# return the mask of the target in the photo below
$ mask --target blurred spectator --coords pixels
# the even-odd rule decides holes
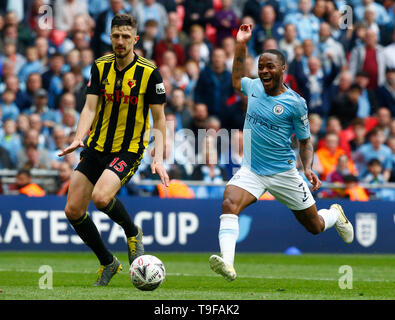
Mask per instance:
[[[197,198],[216,198],[221,197],[224,190],[224,186],[215,186],[228,180],[228,178],[225,169],[220,166],[219,165],[217,150],[215,143],[216,140],[214,136],[207,135],[203,141],[202,145],[199,149],[198,159],[200,164],[195,167],[191,177],[192,180],[197,180],[205,182],[209,184],[204,186],[193,187],[196,197]]]
[[[29,124],[30,128],[35,130],[39,133],[38,142],[38,147],[41,148],[45,148],[46,142],[49,136],[49,134],[50,130],[46,127],[43,126],[43,122],[40,115],[36,113],[33,113],[29,115]]]
[[[374,90],[368,88],[369,80],[369,75],[363,71],[358,71],[355,77],[355,83],[361,86],[362,90],[361,96],[358,101],[358,111],[357,116],[360,118],[366,118],[375,113],[378,106],[377,103],[377,99]]]
[[[331,36],[331,30],[330,26],[327,22],[323,22],[320,24],[319,35],[319,40],[317,44],[318,53],[318,57],[321,59],[323,67],[327,70],[331,70],[331,66],[332,62],[339,68],[342,66],[346,65],[346,59],[344,50],[342,45]]]
[[[191,26],[196,24],[201,26],[205,30],[207,23],[211,21],[215,16],[215,12],[213,6],[212,0],[184,0],[182,4],[184,7],[185,13],[184,17],[183,30],[188,33],[189,33]]]
[[[388,138],[387,143],[388,147],[391,149],[392,153],[392,168],[390,177],[389,182],[395,182],[395,130],[394,133]],[[395,124],[395,121],[393,121],[394,122]]]
[[[160,198],[176,198],[191,199],[195,198],[194,191],[183,182],[179,179],[182,179],[182,174],[179,170],[175,169],[171,169],[168,173],[170,181],[168,187],[164,187],[162,183],[161,183],[156,186],[157,190],[156,190]]]
[[[376,22],[381,25],[385,25],[389,23],[390,19],[386,10],[383,6],[382,4],[378,3],[373,0],[362,0],[362,3],[361,3],[354,8],[354,13],[357,21],[359,21],[363,20],[366,10],[373,10]]]
[[[362,92],[362,88],[357,84],[352,84],[348,90],[346,96],[335,97],[332,101],[329,113],[329,116],[335,116],[339,118],[341,122],[342,128],[345,129],[350,125],[352,120],[357,117],[358,107],[358,100]]]
[[[279,5],[277,1],[273,0],[247,0],[244,5],[242,13],[242,17],[249,16],[253,19],[255,23],[259,23],[261,15],[261,8],[266,5],[271,5],[275,10],[278,15],[279,11]],[[283,1],[289,3],[293,3],[296,1],[292,0],[294,1]],[[281,2],[280,5],[281,7]],[[297,8],[297,3],[296,6]],[[281,11],[284,12],[286,11]],[[241,22],[244,23],[246,22]]]
[[[204,129],[205,128],[205,124],[208,117],[208,108],[206,104],[202,103],[196,103],[193,108],[193,113],[192,117],[191,122],[188,126],[193,132],[195,136],[196,137],[197,137],[199,128],[200,129]]]
[[[391,124],[391,114],[390,110],[386,107],[380,107],[379,109],[378,107],[376,114],[376,118],[378,122],[377,127],[381,128],[384,134],[384,141],[385,139],[386,141],[390,134],[391,128],[390,130]]]
[[[344,97],[347,93],[353,81],[353,77],[349,71],[350,70],[343,70],[339,75],[338,80],[339,78],[337,85],[335,83],[331,88],[330,94],[331,98],[330,101],[331,101],[336,97]]]
[[[135,48],[139,48],[143,50],[144,54],[144,57],[150,60],[154,59],[155,51],[155,47],[157,43],[159,38],[158,35],[158,23],[156,20],[150,19],[145,22],[144,29],[145,30],[141,32],[140,35],[139,41],[136,43]],[[162,65],[160,64],[156,62],[158,66]]]
[[[32,182],[32,176],[29,169],[22,169],[20,170],[19,170],[16,176],[16,183],[14,188],[22,195],[26,195],[30,197],[41,197],[45,196],[45,191],[37,184]]]
[[[34,99],[35,95],[38,91],[38,90],[42,88],[42,79],[40,73],[32,72],[34,73],[30,73],[27,79],[26,83],[26,87],[24,91],[24,92],[26,96],[29,100],[29,109],[34,103]]]
[[[328,174],[335,170],[339,157],[346,153],[345,151],[339,147],[339,138],[336,134],[328,132],[325,136],[325,146],[318,148],[316,152],[317,158],[321,165],[323,171],[319,173],[322,180],[326,180]],[[355,172],[355,167],[353,162],[349,159],[348,166],[350,172]]]
[[[300,45],[301,45],[301,43],[297,38],[297,31],[295,25],[291,23],[287,23],[289,24],[284,25],[284,34],[283,38],[279,41],[279,49],[283,52],[285,53],[288,65],[289,64],[290,64],[293,60],[295,56],[295,46]]]
[[[74,19],[77,15],[82,14],[88,14],[88,9],[86,1],[80,0],[56,0],[54,9],[55,17],[54,15],[55,29],[67,32],[70,31],[73,25]]]
[[[369,196],[366,190],[360,186],[359,187],[358,181],[358,177],[351,175],[347,175],[343,178],[344,180],[345,188],[344,195],[345,193],[345,198],[349,199],[351,201],[369,201]]]
[[[59,169],[60,165],[64,162],[65,162],[65,159],[63,158],[58,157],[58,154],[66,148],[67,144],[67,137],[62,127],[58,125],[58,126],[53,129],[53,133],[48,144],[48,150],[50,153],[51,161],[51,165],[52,169]]]
[[[196,61],[202,70],[210,61],[210,56],[212,53],[212,44],[207,40],[205,36],[205,32],[202,26],[195,24],[190,27],[189,31],[190,43],[186,49],[187,54],[187,58]]]
[[[191,121],[191,114],[189,110],[187,108],[185,99],[185,95],[183,90],[176,87],[173,91],[171,99],[169,104],[167,104],[166,108],[170,109],[174,114],[177,120],[178,126],[177,125],[177,130],[184,128],[187,128]]]
[[[201,71],[198,81],[195,88],[195,103],[204,103],[206,104],[211,115],[217,115],[221,117],[223,115],[227,112],[227,101],[234,93],[232,82],[232,75],[226,69],[225,60],[226,58],[224,50],[220,48],[216,48],[212,55],[212,64]]]
[[[395,68],[392,69],[388,68],[386,70],[386,80],[384,84],[377,89],[377,98],[379,105],[384,106],[385,106],[390,110],[392,117],[395,117]],[[394,55],[394,59],[395,61],[395,57]]]
[[[350,59],[350,69],[351,73],[355,76],[358,71],[363,71],[367,73],[369,77],[369,83],[367,87],[369,89],[375,89],[379,86],[383,84],[385,80],[385,61],[383,48],[377,41],[377,37],[374,31],[370,30],[367,30],[364,39],[364,46],[358,46],[352,49]]]
[[[49,129],[54,127],[56,123],[60,123],[61,119],[61,115],[59,111],[48,108],[48,95],[46,89],[39,89],[35,94],[34,103],[30,109],[25,112],[28,116],[35,114],[39,115],[41,119],[43,127]]]
[[[43,88],[47,90],[49,94],[48,104],[50,108],[54,108],[54,104],[56,95],[60,93],[62,89],[62,82],[61,77],[62,73],[62,69],[65,63],[65,59],[63,55],[59,53],[56,53],[51,56],[49,64],[49,70],[42,74],[42,82]]]
[[[309,112],[312,113],[317,113],[324,117],[327,115],[330,108],[329,98],[325,96],[329,93],[329,89],[331,86],[339,71],[339,67],[334,62],[333,53],[328,53],[328,55],[331,60],[331,68],[329,72],[324,68],[322,66],[320,59],[316,57],[309,58],[308,65],[309,72],[307,74],[304,72],[302,62],[300,57],[296,57],[295,70],[295,76],[298,86],[302,92],[303,96],[306,100]]]
[[[390,44],[384,48],[384,54],[386,67],[391,69],[395,69],[395,58],[394,60],[395,54],[395,28],[393,29],[392,38],[392,43]]]
[[[64,110],[63,109],[63,114],[62,123],[61,123],[65,131],[66,135],[68,135],[72,132],[75,132],[77,127],[77,121],[78,115],[75,109],[68,108]]]
[[[242,130],[244,126],[244,122],[247,109],[248,100],[247,97],[242,94],[237,93],[238,98],[235,103],[231,105],[228,107],[228,111],[222,118],[223,123],[223,127],[229,130],[232,129],[237,129]]]
[[[30,129],[29,116],[26,114],[23,113],[19,115],[16,122],[17,126],[17,132],[20,136],[22,138],[24,137],[26,132]]]
[[[35,40],[34,45],[37,49],[38,59],[40,61],[42,68],[41,70],[44,70],[47,66],[49,62],[49,54],[50,48],[48,39],[44,37],[37,37]]]
[[[58,188],[56,194],[56,195],[60,196],[64,196],[67,195],[69,186],[71,180],[71,176],[73,172],[73,168],[69,163],[65,162],[64,162],[59,165],[58,172]]]
[[[226,55],[226,67],[227,71],[232,72],[233,63],[234,53],[235,53],[236,41],[234,37],[225,37],[222,41],[221,46],[224,50]]]
[[[279,41],[284,33],[284,29],[281,23],[276,21],[276,14],[274,8],[270,5],[264,5],[260,10],[261,13],[259,21],[256,21],[256,25],[254,27],[250,41],[248,42],[248,46],[249,54],[255,57],[259,56],[262,51],[263,44],[266,38],[273,38],[277,41]]]
[[[295,25],[297,30],[298,38],[301,40],[310,39],[317,44],[318,39],[318,35],[320,20],[311,12],[312,8],[311,0],[299,0],[298,7],[298,12],[294,13],[288,13],[285,17],[283,23],[286,24],[291,23]]]
[[[188,60],[185,65],[185,70],[188,77],[188,81],[187,85],[184,90],[185,95],[188,102],[190,101],[193,102],[194,100],[194,91],[199,77],[199,73],[200,71],[198,63],[192,60]]]
[[[14,167],[12,161],[8,152],[5,148],[0,145],[0,169],[13,169]],[[1,182],[0,180],[0,184],[1,186]]]
[[[309,126],[312,139],[312,142],[315,150],[318,143],[322,136],[322,127],[323,121],[322,117],[318,114],[313,113],[309,115]]]
[[[369,137],[369,143],[367,143],[358,148],[355,154],[354,160],[362,178],[366,174],[367,170],[367,165],[370,160],[374,158],[378,159],[382,165],[383,169],[383,177],[387,182],[391,174],[392,166],[392,151],[388,146],[384,145],[385,137],[382,128],[376,127],[370,132]]]
[[[367,164],[367,173],[363,176],[361,181],[365,183],[374,184],[381,184],[385,183],[384,176],[383,178],[382,171],[382,167],[381,163],[378,159],[372,158]],[[375,192],[371,192],[371,194],[375,195]]]
[[[174,25],[167,25],[165,29],[165,34],[163,40],[158,42],[155,47],[154,59],[159,67],[163,62],[163,56],[165,52],[169,50],[174,52],[177,58],[177,65],[184,65],[186,57],[185,52],[183,47],[176,42],[177,32],[177,27]]]
[[[220,46],[223,40],[227,37],[233,37],[233,31],[238,28],[238,18],[232,7],[232,0],[221,0],[222,7],[215,12],[215,17],[211,22],[212,26],[216,29],[216,46]]]
[[[26,49],[26,53],[25,53],[27,61],[26,62],[21,68],[19,71],[18,76],[20,81],[25,82],[30,73],[36,72],[37,73],[42,73],[43,69],[43,67],[40,60],[39,61],[38,50],[35,46],[30,46]]]
[[[13,63],[13,69],[14,73],[12,74],[18,74],[23,65],[26,63],[26,59],[23,55],[18,52],[17,51],[17,45],[13,42],[9,41],[5,41],[4,48],[2,51],[3,55],[1,56],[2,60],[7,61],[7,60]]]
[[[133,8],[131,14],[137,19],[138,25],[138,32],[142,32],[146,21],[151,19],[156,21],[158,24],[158,38],[162,38],[164,35],[165,28],[168,24],[168,18],[166,10],[163,5],[159,3],[155,0],[144,0],[138,2]]]
[[[367,6],[364,12],[363,21],[366,23],[367,27],[368,30],[372,30],[376,35],[378,40],[380,41],[380,32],[379,25],[376,23],[375,12],[372,6]]]
[[[30,107],[30,100],[26,93],[22,90],[20,88],[19,80],[17,76],[13,75],[9,75],[5,80],[5,88],[11,90],[16,94],[15,103],[18,107],[19,111],[23,111],[22,112],[26,109]]]
[[[10,89],[7,89],[2,93],[1,98],[0,107],[2,110],[2,115],[3,113],[2,120],[4,121],[7,119],[11,119],[15,121],[16,121],[19,114],[19,109],[15,102],[16,100],[16,96],[15,92]]]
[[[11,119],[7,119],[6,121],[5,119],[3,126],[4,130],[4,134],[2,138],[0,140],[0,145],[6,149],[9,155],[10,159],[12,163],[12,167],[16,166],[17,158],[17,152],[22,149],[22,146],[21,139],[17,132],[17,128],[16,123],[15,121]]]
[[[364,119],[359,118],[355,118],[352,122],[351,124],[353,132],[353,137],[349,144],[352,152],[352,154],[360,147],[367,142],[366,136],[367,132]]]

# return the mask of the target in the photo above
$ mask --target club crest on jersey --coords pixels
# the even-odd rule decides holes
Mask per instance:
[[[129,78],[128,83],[129,87],[132,88],[136,86],[136,80],[132,79],[134,80],[130,80]]]
[[[284,107],[281,105],[275,105],[273,108],[273,112],[277,115],[281,115],[284,111]]]
[[[103,80],[102,80],[101,84],[104,85],[104,86],[109,84],[109,82],[107,78]]]

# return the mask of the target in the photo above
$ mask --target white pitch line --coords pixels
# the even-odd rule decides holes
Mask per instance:
[[[280,280],[284,279],[295,280],[320,281],[338,281],[338,278],[330,278],[308,277],[302,277],[284,276],[278,277],[280,276],[260,275],[238,275],[237,278],[254,279],[275,279]],[[178,273],[166,273],[166,275],[171,276],[197,277],[205,277],[216,278],[221,277],[213,273],[207,274],[200,274]],[[59,273],[85,274],[91,274],[95,272],[91,270],[83,270],[79,271],[75,270],[59,270],[53,269],[54,273],[58,272]],[[395,279],[390,280],[386,279],[355,279],[354,277],[354,281],[365,282],[395,282]],[[0,269],[0,272],[26,272],[35,273],[39,270],[26,269]]]

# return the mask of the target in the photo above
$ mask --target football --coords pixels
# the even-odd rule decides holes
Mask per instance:
[[[129,272],[131,281],[134,286],[139,289],[143,291],[150,291],[154,290],[160,286],[164,280],[166,275],[165,267],[161,260],[154,256],[150,255],[142,255],[134,260],[130,267]]]

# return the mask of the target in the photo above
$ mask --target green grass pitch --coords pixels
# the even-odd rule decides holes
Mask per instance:
[[[367,255],[305,254],[298,256],[288,256],[280,254],[237,254],[235,266],[239,277],[233,282],[229,283],[211,271],[208,264],[209,253],[152,253],[164,262],[167,273],[166,281],[154,292],[143,292],[134,288],[129,280],[127,256],[125,252],[116,254],[123,264],[123,271],[114,277],[108,287],[93,287],[92,285],[96,279],[97,261],[92,253],[84,252],[73,253],[21,252],[0,252],[0,300],[36,299],[111,300],[144,300],[257,300],[298,300],[333,299],[337,300],[358,299],[395,299],[395,255]],[[53,289],[39,289],[39,280],[44,274],[38,272],[41,265],[49,265],[53,271]],[[352,267],[352,289],[340,289],[339,279],[347,274],[339,272],[339,268],[344,265]]]

